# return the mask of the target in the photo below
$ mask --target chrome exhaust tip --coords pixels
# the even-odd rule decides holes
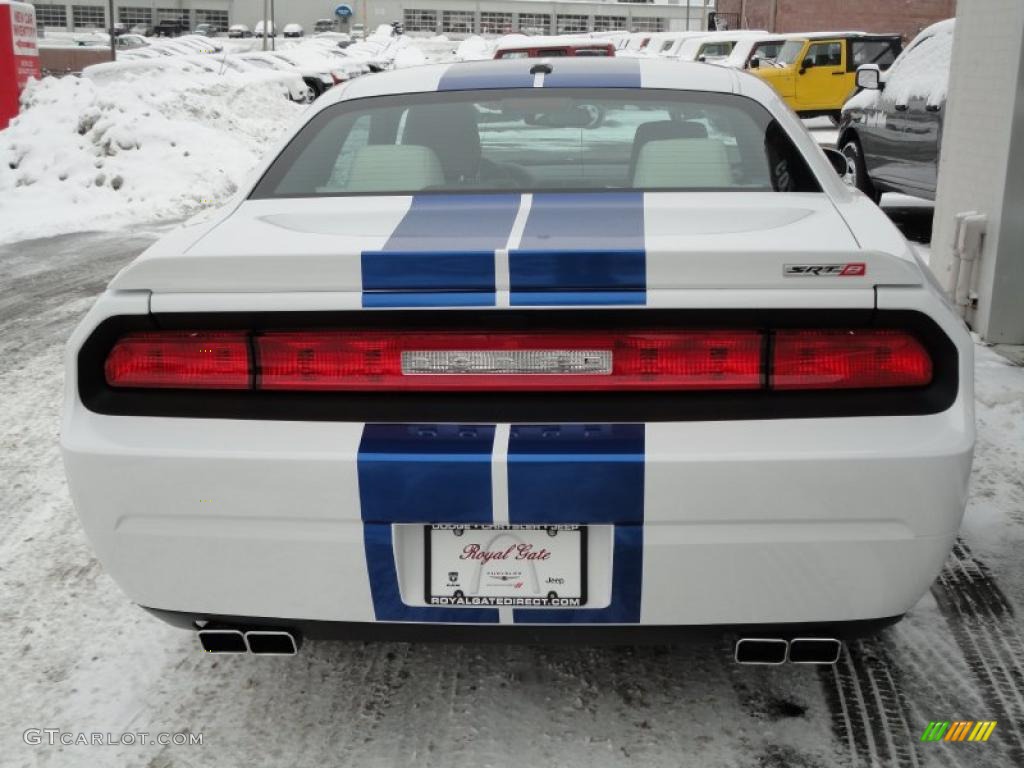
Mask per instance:
[[[253,630],[245,633],[245,641],[250,653],[258,655],[296,655],[300,643],[290,631]]]
[[[232,629],[201,629],[198,633],[199,640],[203,650],[208,653],[228,654],[235,653],[246,653],[248,649],[244,635],[241,631]]]
[[[780,665],[786,662],[789,643],[785,640],[777,638],[740,638],[735,645],[734,656],[736,663],[754,665]]]
[[[797,664],[818,664],[829,665],[837,663],[840,657],[842,649],[842,641],[835,638],[796,638],[790,641],[788,655],[788,661]]]

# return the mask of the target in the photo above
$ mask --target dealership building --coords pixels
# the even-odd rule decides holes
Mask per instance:
[[[706,30],[708,13],[715,10],[716,0],[653,0],[626,2],[617,0],[407,0],[275,0],[275,18],[278,30],[288,23],[300,23],[308,33],[318,19],[334,19],[338,31],[348,31],[354,23],[364,23],[367,29],[400,20],[408,34],[444,34],[456,39],[472,34],[499,35],[520,30],[532,34],[573,33],[626,29],[636,31]],[[263,13],[263,0],[128,0],[114,3],[114,22],[130,25],[143,24],[155,25],[163,20],[179,20],[190,27],[207,22],[223,28],[233,24],[255,25]],[[108,28],[107,3],[100,0],[79,0],[71,2],[35,2],[37,21],[42,27],[72,30]]]

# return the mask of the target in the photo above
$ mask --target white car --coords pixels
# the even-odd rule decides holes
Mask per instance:
[[[766,33],[762,35],[745,36],[737,39],[729,54],[723,59],[712,62],[718,64],[739,69],[756,69],[763,65],[768,66],[778,55],[787,40],[787,36],[783,34]]]
[[[675,50],[675,57],[685,61],[700,61],[710,63],[718,63],[725,59],[739,42],[746,40],[756,40],[769,33],[763,30],[736,30],[704,33],[687,39]]]
[[[115,277],[69,340],[61,443],[72,496],[98,558],[131,600],[198,635],[208,652],[292,653],[301,636],[337,637],[666,640],[709,627],[732,635],[738,662],[833,662],[845,637],[896,622],[926,592],[950,549],[962,518],[974,441],[971,339],[908,243],[870,199],[847,187],[791,110],[760,79],[729,69],[660,59],[508,60],[422,66],[354,80],[320,98],[229,205],[192,220],[155,243]],[[587,129],[595,107],[609,118]]]

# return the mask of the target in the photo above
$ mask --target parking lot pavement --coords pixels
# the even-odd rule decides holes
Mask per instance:
[[[193,636],[164,625],[130,604],[99,566],[79,527],[65,485],[57,445],[64,340],[109,278],[155,236],[151,233],[82,234],[0,247],[0,392],[0,620],[9,631],[0,651],[4,696],[0,698],[0,764],[71,766],[122,765],[179,766],[294,764],[381,766],[619,765],[729,767],[932,766],[1024,766],[1024,649],[1018,612],[1024,609],[1024,568],[1020,555],[1024,525],[1024,370],[978,346],[978,448],[968,513],[960,542],[928,596],[899,624],[878,636],[851,644],[835,668],[733,666],[725,644],[644,648],[449,646],[309,642],[296,658],[214,657],[202,655]],[[181,731],[203,734],[203,746],[28,746],[21,736],[28,727],[104,733]],[[930,720],[998,720],[990,741],[983,744],[922,743],[919,737]]]

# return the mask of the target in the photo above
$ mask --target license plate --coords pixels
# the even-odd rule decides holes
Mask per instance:
[[[587,527],[575,525],[485,526],[481,525],[427,525],[425,531],[426,603],[437,606],[562,607],[582,607],[586,602],[587,546]]]

